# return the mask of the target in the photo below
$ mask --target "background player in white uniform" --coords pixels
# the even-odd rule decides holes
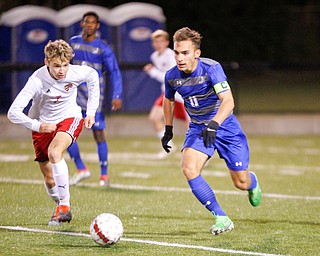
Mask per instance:
[[[152,123],[155,130],[158,138],[162,137],[164,130],[164,120],[163,111],[162,104],[163,106],[164,86],[164,79],[166,71],[175,66],[176,64],[173,50],[168,47],[170,42],[169,38],[169,34],[165,31],[159,29],[151,34],[152,45],[155,51],[151,54],[150,58],[152,63],[146,65],[143,70],[152,78],[156,80],[161,83],[161,89],[162,93],[156,100],[149,114],[149,119]],[[189,118],[185,110],[183,105],[184,103],[182,98],[178,92],[175,98],[175,105],[174,116],[179,119],[185,122],[187,129],[189,122]],[[162,151],[158,154],[160,158],[164,157],[168,154]],[[171,146],[173,145],[171,141]]]
[[[72,218],[70,207],[70,201],[68,168],[64,157],[64,153],[69,146],[76,140],[80,133],[84,124],[86,128],[90,129],[94,123],[95,115],[99,102],[99,82],[98,73],[92,68],[85,66],[78,66],[69,64],[74,55],[71,47],[64,40],[56,40],[47,44],[44,50],[45,56],[45,65],[34,72],[29,79],[10,107],[7,115],[11,122],[22,125],[32,131],[32,137],[36,156],[35,161],[37,161],[44,178],[44,184],[47,191],[50,196],[57,204],[55,211],[49,222],[49,225],[59,225],[63,222],[69,222]],[[77,88],[83,82],[87,83],[89,94],[86,117],[82,118],[81,108],[76,104]],[[32,103],[28,116],[23,113],[24,108],[27,106],[31,99]]]

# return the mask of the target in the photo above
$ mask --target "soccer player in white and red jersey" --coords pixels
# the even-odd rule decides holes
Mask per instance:
[[[168,47],[170,42],[169,38],[169,34],[164,30],[158,29],[151,34],[152,45],[155,51],[150,55],[151,62],[144,66],[143,70],[152,78],[161,83],[161,89],[162,93],[156,100],[149,114],[149,119],[153,125],[154,129],[156,132],[159,139],[162,137],[164,130],[164,118],[162,104],[163,106],[164,88],[164,79],[166,71],[167,71],[176,65],[174,57],[174,51]],[[185,123],[187,129],[190,120],[185,110],[183,100],[179,93],[177,93],[175,98],[175,102],[174,117],[181,120]],[[162,151],[158,154],[159,158],[163,158],[168,155]],[[173,146],[172,142],[170,146]]]
[[[224,159],[235,187],[248,191],[249,201],[252,206],[259,206],[261,198],[261,191],[257,177],[253,172],[248,171],[249,159],[249,149],[247,139],[237,119],[233,114],[234,102],[232,93],[222,66],[217,61],[200,57],[201,52],[200,47],[202,36],[195,30],[186,27],[176,31],[173,38],[176,66],[167,72],[165,78],[165,87],[164,110],[166,128],[162,141],[162,145],[166,152],[171,150],[168,143],[172,138],[174,100],[175,93],[179,91],[185,102],[186,110],[191,120],[182,150],[181,168],[195,197],[212,213],[216,221],[210,230],[214,236],[232,230],[234,226],[233,222],[221,208],[211,187],[201,175],[201,171],[207,160],[212,157],[216,149],[220,158]]]
[[[71,65],[70,62],[74,55],[72,48],[64,40],[58,40],[54,41],[49,41],[44,50],[45,56],[45,65],[37,70],[31,75],[26,84],[14,100],[7,114],[10,121],[16,124],[19,124],[31,130],[34,148],[36,156],[34,160],[38,162],[41,171],[44,177],[44,185],[49,195],[57,204],[55,211],[49,222],[49,226],[55,226],[59,225],[63,222],[70,222],[72,218],[70,207],[70,199],[68,167],[64,158],[64,153],[69,146],[77,139],[84,125],[87,129],[91,128],[95,120],[95,113],[98,107],[99,101],[99,79],[97,71],[92,68],[85,66]],[[86,117],[82,118],[81,108],[76,104],[77,88],[83,82],[87,83],[89,94],[89,98],[87,106]],[[28,104],[32,99],[32,105],[28,114],[24,114],[23,110]]]

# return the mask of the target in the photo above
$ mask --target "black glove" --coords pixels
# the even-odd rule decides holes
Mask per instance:
[[[173,131],[173,126],[169,125],[166,125],[165,127],[165,131],[164,135],[161,139],[162,146],[164,150],[168,153],[171,151],[169,149],[172,147],[168,145],[169,141],[173,138],[173,134],[172,129]]]
[[[214,144],[216,137],[216,131],[218,130],[219,126],[219,124],[215,121],[211,120],[213,121],[210,121],[206,128],[203,129],[200,134],[200,137],[203,137],[205,147],[209,147],[210,145]]]

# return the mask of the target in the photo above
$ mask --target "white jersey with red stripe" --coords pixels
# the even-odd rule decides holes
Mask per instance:
[[[89,90],[89,97],[87,105],[87,115],[94,116],[99,104],[99,79],[97,71],[90,67],[86,66],[71,65],[70,63],[66,78],[61,80],[56,80],[50,76],[48,68],[45,66],[41,67],[32,74],[24,87],[17,96],[10,108],[7,115],[11,122],[22,125],[27,128],[34,131],[39,131],[41,122],[43,122],[56,124],[69,117],[82,117],[81,108],[76,104],[77,92],[77,88],[81,83],[86,82]],[[23,111],[30,101],[32,99],[32,105],[27,116],[23,112]]]
[[[169,48],[167,48],[163,53],[159,54],[159,52],[155,51],[151,54],[150,59],[154,66],[148,72],[151,78],[155,79],[156,80],[161,83],[161,90],[164,94],[165,87],[164,82],[165,75],[167,71],[172,68],[176,65],[176,63],[173,50]],[[183,103],[183,99],[179,93],[176,93],[175,98],[176,101],[181,102]]]

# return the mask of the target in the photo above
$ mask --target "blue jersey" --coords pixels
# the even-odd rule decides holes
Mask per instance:
[[[179,70],[176,66],[168,71],[167,72],[165,78],[165,97],[172,100],[176,91],[183,97],[185,108],[190,117],[192,122],[199,124],[208,124],[210,121],[216,114],[221,103],[216,93],[231,89],[227,86],[221,90],[223,87],[223,83],[226,83],[227,79],[222,67],[219,63],[213,60],[205,58],[200,58],[197,67],[191,74],[187,74]],[[215,92],[215,85],[221,85],[219,91]]]
[[[246,137],[236,117],[232,114],[222,123],[217,131],[215,143],[206,147],[200,133],[212,119],[216,114],[220,106],[221,102],[218,97],[219,93],[230,89],[226,76],[221,65],[217,62],[213,60],[205,58],[200,58],[196,69],[190,74],[186,74],[175,67],[167,71],[165,79],[165,97],[173,100],[175,92],[179,92],[183,98],[185,103],[185,107],[191,119],[189,127],[183,147],[183,149],[189,147],[208,155],[210,158],[216,149],[222,159],[224,159],[229,169],[236,171],[247,170],[249,162],[249,149]]]
[[[91,42],[87,42],[83,40],[82,35],[78,35],[71,38],[69,42],[74,51],[75,55],[73,59],[73,64],[82,65],[86,65],[92,67],[97,71],[99,75],[100,89],[100,100],[99,107],[97,112],[105,112],[105,83],[103,77],[105,71],[108,77],[107,81],[111,83],[112,87],[112,99],[122,99],[122,79],[118,64],[116,60],[115,56],[111,48],[102,39],[98,38]],[[83,109],[81,110],[86,110],[87,101],[88,97],[88,91],[86,86],[82,85],[78,87],[78,94],[77,101],[78,105]]]

